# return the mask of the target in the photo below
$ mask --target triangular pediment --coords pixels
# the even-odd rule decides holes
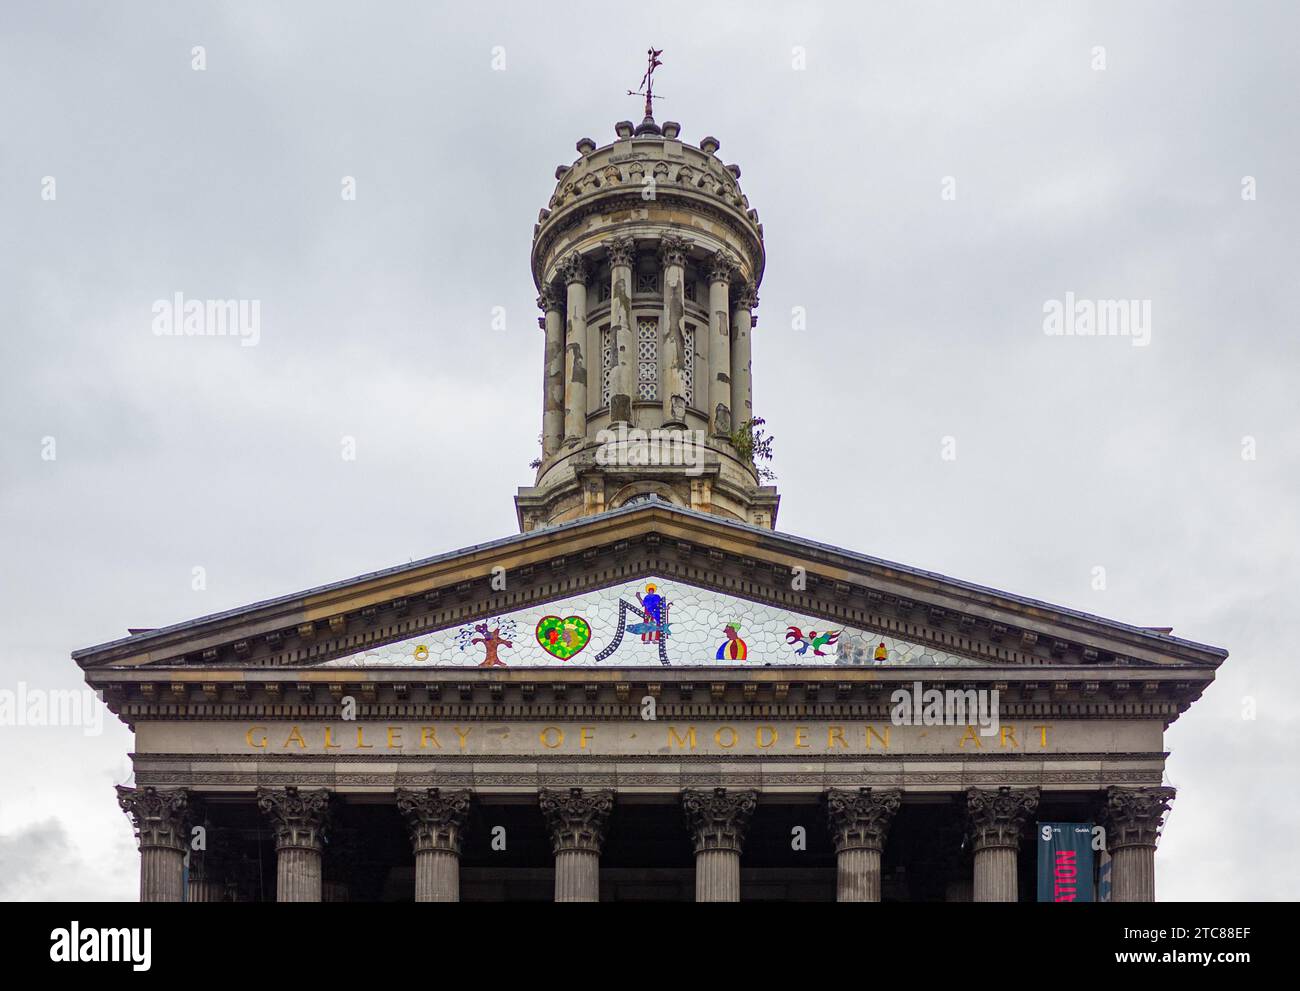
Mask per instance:
[[[457,627],[427,632],[323,662],[326,667],[608,667],[915,666],[929,667],[975,665],[980,661],[879,631],[856,629],[815,616],[658,575],[645,575],[623,583],[468,622]]]
[[[507,667],[781,666],[882,667],[1158,666],[1217,667],[1227,651],[786,535],[667,505],[640,504],[458,551],[77,651],[74,657],[85,669],[155,667],[271,668],[341,666],[479,667],[487,658],[480,625],[512,644],[496,652]],[[645,586],[653,581],[664,591],[669,613],[667,638],[646,627]],[[543,646],[538,634],[584,643],[566,657]],[[725,634],[728,623],[740,626],[735,639]]]

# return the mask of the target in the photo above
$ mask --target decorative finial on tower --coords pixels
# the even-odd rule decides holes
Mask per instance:
[[[634,91],[628,91],[628,95],[645,96],[645,114],[642,124],[635,129],[635,135],[650,133],[657,134],[661,132],[653,117],[653,74],[656,68],[662,65],[659,57],[664,52],[650,47],[648,51],[648,67],[638,89]]]

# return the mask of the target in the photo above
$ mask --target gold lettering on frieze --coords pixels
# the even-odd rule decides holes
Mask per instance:
[[[460,754],[490,753],[504,745],[503,752],[557,752],[608,756],[660,753],[753,753],[849,755],[878,752],[925,753],[984,753],[1056,749],[1052,724],[1003,724],[995,735],[984,738],[975,724],[934,731],[881,723],[759,723],[744,721],[734,723],[666,724],[659,745],[639,734],[641,724],[523,723],[511,741],[513,725],[491,726],[483,737],[474,734],[474,726],[408,723],[380,724],[355,724],[355,732],[338,724],[301,724],[285,722],[246,725],[242,741],[233,736],[229,750],[268,750],[275,738],[281,750],[314,753],[384,749],[390,752],[444,750],[442,739],[454,731]]]
[[[668,726],[668,744],[670,748],[679,746],[683,747],[687,746],[689,741],[689,749],[694,750],[697,744],[696,728],[693,725],[688,728],[687,736],[683,737],[678,733],[676,726]]]

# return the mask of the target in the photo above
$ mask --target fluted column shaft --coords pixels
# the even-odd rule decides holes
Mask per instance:
[[[183,866],[184,852],[161,846],[141,847],[140,898],[141,902],[184,902]]]
[[[277,845],[277,885],[276,890],[278,902],[322,902],[322,850],[314,847]]]
[[[543,415],[543,457],[550,457],[560,448],[564,436],[565,384],[565,349],[562,295],[547,284],[538,297],[538,304],[544,314],[541,320],[545,335]]]
[[[140,900],[146,902],[180,902],[185,900],[184,860],[190,819],[189,794],[186,789],[160,790],[152,787],[134,788],[117,786],[118,805],[132,818],[140,853]]]
[[[829,824],[837,855],[837,902],[861,901],[878,902],[881,897],[881,861],[883,848],[893,819],[901,805],[901,789],[876,791],[870,788],[861,788],[857,792],[838,789],[829,790],[826,797]]]
[[[301,791],[291,786],[284,789],[259,788],[257,794],[258,808],[270,819],[276,840],[277,864],[277,881],[276,894],[278,902],[318,902],[322,900],[322,853],[330,821],[330,794],[328,790]]]
[[[414,899],[418,902],[459,902],[459,869],[464,827],[469,813],[471,797],[468,789],[444,793],[437,789],[418,791],[398,789],[396,805],[407,821],[415,856],[416,887]]]
[[[752,310],[757,304],[757,296],[753,282],[733,287],[733,312],[730,328],[730,365],[733,423],[738,426],[753,417],[751,341]]]
[[[610,378],[610,422],[633,424],[632,403],[635,395],[636,341],[631,319],[632,274],[635,257],[635,241],[631,238],[620,238],[610,243],[611,283],[610,308],[610,340],[612,352],[612,364]]]
[[[609,816],[613,809],[614,797],[612,790],[587,791],[575,788],[565,792],[543,789],[539,795],[539,803],[550,832],[555,861],[555,902],[599,902],[599,858]]]
[[[460,856],[444,850],[423,850],[415,853],[415,902],[458,902],[460,893]]]
[[[685,263],[690,244],[686,239],[673,235],[666,235],[661,239],[660,256],[662,264],[663,304],[661,316],[659,364],[663,415],[666,426],[685,426],[686,403],[686,354]]]
[[[1176,793],[1175,789],[1166,787],[1116,787],[1108,788],[1105,805],[1100,818],[1106,833],[1106,845],[1111,857],[1111,900],[1115,902],[1155,902],[1155,851],[1163,820]]]
[[[729,280],[733,262],[724,255],[717,255],[710,262],[709,277],[708,411],[710,415],[711,431],[714,435],[728,437],[732,430],[732,410],[731,347],[730,315],[728,311]]]
[[[738,902],[740,898],[740,850],[730,849],[705,849],[697,852],[695,859],[695,901],[700,902]]]
[[[837,854],[837,879],[836,902],[879,902],[881,898],[881,850],[867,847],[841,849]]]
[[[966,808],[974,861],[973,899],[977,902],[1005,902],[1018,900],[1018,849],[1024,826],[1038,808],[1039,788],[1015,789],[1004,787],[994,791],[974,788],[968,789]]]
[[[575,442],[585,437],[588,396],[589,361],[587,335],[587,265],[580,256],[575,254],[567,257],[561,265],[561,274],[567,288],[566,313],[564,434],[566,442]]]
[[[188,884],[187,895],[187,902],[225,902],[225,885],[219,882],[203,878],[197,878],[191,877]]]
[[[683,792],[683,807],[692,836],[695,853],[696,900],[702,902],[736,902],[740,900],[740,859],[748,826],[757,805],[757,793],[753,790],[730,793],[721,787],[710,791],[687,790]]]

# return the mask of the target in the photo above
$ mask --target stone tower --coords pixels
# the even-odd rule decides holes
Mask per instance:
[[[590,138],[577,141],[578,160],[556,168],[557,186],[534,231],[531,263],[545,339],[542,451],[534,486],[519,489],[515,505],[523,531],[595,514],[652,497],[770,529],[775,526],[779,497],[774,486],[764,485],[744,448],[752,415],[750,337],[765,258],[762,227],[738,184],[740,167],[721,163],[717,139],[705,136],[697,147],[679,140],[679,123],[656,123],[649,113],[638,127],[627,121],[615,125],[616,141],[599,148]]]

